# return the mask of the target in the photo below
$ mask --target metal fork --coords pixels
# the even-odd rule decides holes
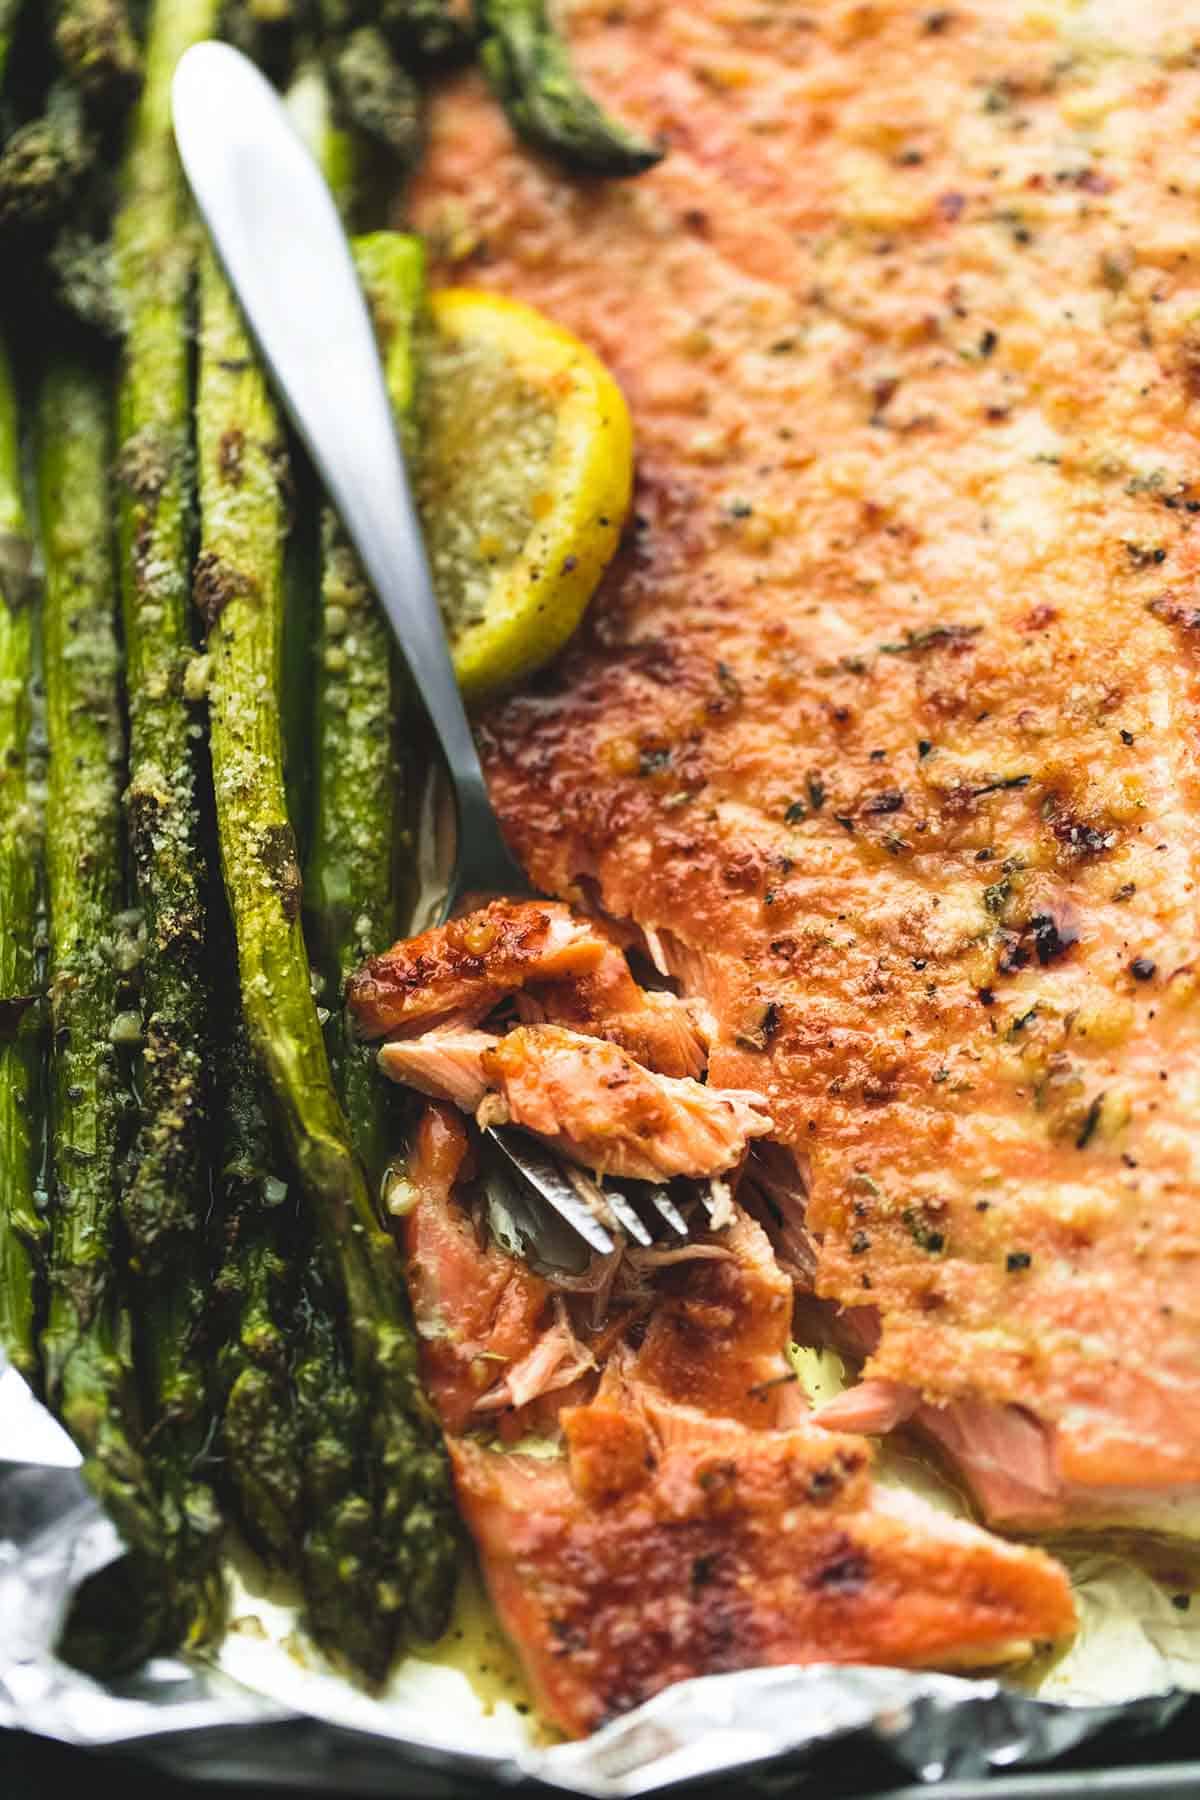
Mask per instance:
[[[339,512],[395,633],[441,746],[456,805],[456,857],[442,914],[443,922],[471,895],[525,896],[534,891],[503,840],[457,685],[373,331],[338,212],[326,183],[275,92],[249,60],[227,45],[211,42],[193,46],[180,61],[173,84],[174,129],[183,166],[212,240],[280,397]],[[491,1128],[489,1133],[511,1168],[595,1250],[610,1253],[615,1243],[605,1219],[563,1167],[522,1134]],[[602,1190],[610,1220],[641,1243],[651,1235],[626,1193]],[[671,1230],[685,1236],[687,1226],[665,1192],[645,1185],[648,1203]]]

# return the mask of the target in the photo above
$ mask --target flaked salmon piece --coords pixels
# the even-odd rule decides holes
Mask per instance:
[[[396,944],[391,950],[369,960],[348,982],[347,998],[361,1036],[370,1039],[391,1033],[421,1030],[450,1015],[463,1027],[479,1023],[507,996],[534,980],[552,981],[593,971],[614,949],[609,939],[591,923],[559,903],[496,900],[484,908]]]
[[[817,1415],[819,1422],[834,1429],[881,1434],[906,1424],[939,1449],[964,1477],[986,1517],[1000,1526],[1021,1531],[1049,1531],[1059,1528],[1065,1518],[1099,1527],[1133,1516],[1169,1535],[1195,1535],[1200,1488],[1186,1482],[1167,1487],[1154,1479],[1153,1442],[1149,1442],[1148,1481],[1140,1484],[1132,1459],[1122,1459],[1123,1482],[1107,1487],[1069,1477],[1056,1430],[1021,1406],[968,1398],[934,1405],[922,1400],[919,1390],[881,1378],[870,1378]]]
[[[594,1171],[645,1180],[719,1176],[739,1164],[749,1139],[770,1129],[759,1096],[719,1091],[687,1077],[675,1078],[646,1070],[616,1044],[551,1025],[520,1026],[503,1037],[472,1029],[436,1029],[416,1038],[392,1040],[380,1049],[378,1063],[386,1075],[433,1098],[476,1113],[480,1125],[515,1124],[542,1137],[564,1157]]]
[[[672,992],[644,990],[634,978],[624,953],[603,927],[556,904],[495,902],[488,907],[404,941],[367,963],[349,982],[348,998],[361,1034],[366,1038],[452,1026],[469,1031],[510,995],[515,996],[520,1017],[529,1023],[556,1022],[619,1044],[648,1067],[672,1076],[700,1076],[706,1061],[706,1046],[691,1009]]]
[[[816,1423],[834,1431],[863,1433],[869,1435],[885,1435],[911,1418],[920,1406],[920,1391],[910,1385],[882,1379],[874,1379],[858,1383],[817,1409],[814,1415]]]
[[[923,1405],[919,1388],[884,1378],[868,1378],[818,1409],[814,1420],[825,1429],[882,1436],[906,1424],[936,1443],[963,1474],[988,1518],[999,1525],[1026,1530],[1050,1529],[1059,1522],[1068,1503],[1075,1499],[1086,1511],[1088,1495],[1070,1496],[1055,1468],[1053,1435],[1025,1409],[965,1399],[942,1406]]]
[[[379,1067],[392,1081],[414,1088],[431,1099],[450,1102],[466,1112],[474,1112],[482,1102],[490,1086],[483,1072],[483,1055],[500,1041],[495,1035],[473,1028],[437,1028],[414,1038],[393,1039],[382,1046],[377,1057]]]
[[[474,1411],[476,1415],[510,1409],[518,1412],[546,1395],[568,1387],[597,1366],[590,1350],[580,1342],[572,1329],[561,1294],[553,1300],[554,1322],[539,1335],[532,1349],[523,1357],[501,1372],[495,1384],[476,1401]]]
[[[685,1267],[661,1280],[659,1301],[643,1333],[638,1358],[638,1375],[671,1401],[703,1408],[757,1428],[795,1422],[795,1403],[803,1398],[786,1355],[792,1316],[792,1284],[778,1267],[764,1231],[738,1207],[732,1222],[719,1239],[730,1257],[702,1268]]]
[[[646,1070],[616,1044],[550,1025],[517,1027],[480,1055],[480,1067],[492,1090],[476,1113],[481,1124],[515,1124],[538,1135],[567,1158],[599,1173],[652,1182],[682,1176],[700,1179],[728,1172],[742,1160],[749,1140],[771,1129],[760,1095],[719,1090],[686,1078],[669,1077]]]
[[[709,1080],[765,1093],[777,1137],[804,1163],[806,1217],[792,1264],[835,1309],[877,1308],[881,1331],[866,1376],[919,1386],[933,1409],[1018,1408],[1037,1420],[1053,1464],[1058,1523],[1141,1522],[1200,1533],[1200,804],[1196,738],[1200,701],[1200,442],[1194,201],[1177,167],[1196,114],[1199,76],[1173,49],[1188,14],[1182,0],[1111,0],[1092,10],[1107,69],[1101,91],[1070,7],[1023,15],[1007,0],[939,9],[812,0],[798,34],[793,9],[740,0],[574,8],[573,49],[597,92],[671,150],[640,182],[567,197],[557,174],[516,146],[475,75],[445,87],[432,110],[429,153],[405,203],[433,246],[435,273],[544,305],[611,362],[632,407],[640,461],[632,530],[575,643],[533,690],[517,691],[477,720],[490,788],[513,846],[539,886],[637,924],[657,961],[715,1020]],[[955,1440],[981,1502],[1008,1518],[1008,1503],[965,1438]]]
[[[1171,1535],[1195,1536],[1200,1488],[1183,1482],[1169,1487],[1154,1481],[1156,1472],[1151,1459],[1148,1484],[1140,1485],[1132,1461],[1122,1460],[1125,1482],[1105,1487],[1090,1481],[1073,1481],[1065,1471],[1057,1431],[1024,1407],[966,1398],[946,1403],[925,1402],[918,1387],[883,1377],[869,1377],[817,1410],[814,1421],[832,1431],[884,1435],[905,1425],[930,1442],[956,1466],[988,1520],[1002,1527],[1023,1531],[1047,1531],[1059,1528],[1065,1519],[1099,1527],[1133,1517]]]
[[[454,1133],[463,1138],[461,1122],[443,1109],[429,1109],[424,1115],[411,1158],[418,1198],[404,1221],[407,1279],[417,1331],[421,1340],[423,1380],[447,1432],[462,1432],[483,1396],[534,1352],[550,1320],[552,1293],[547,1281],[494,1246],[484,1249],[468,1213],[451,1202],[442,1181],[425,1173],[434,1157],[446,1158],[445,1143]]]
[[[477,1545],[492,1597],[547,1716],[569,1732],[582,1734],[681,1678],[760,1665],[813,1661],[882,1662],[910,1666],[989,1666],[1070,1634],[1075,1616],[1064,1572],[1042,1552],[1011,1546],[874,1484],[867,1441],[824,1431],[810,1418],[785,1355],[791,1327],[791,1291],[762,1229],[739,1209],[715,1256],[651,1269],[655,1292],[595,1334],[565,1316],[569,1299],[548,1306],[546,1283],[480,1236],[444,1184],[446,1118],[422,1125],[408,1171],[418,1199],[405,1221],[409,1275],[427,1385],[446,1429],[460,1506]],[[541,1455],[524,1454],[513,1421],[489,1406],[507,1381],[513,1402],[524,1402],[532,1378],[540,1396]],[[596,1368],[559,1395],[549,1387],[589,1353]],[[545,1434],[553,1429],[562,1448],[547,1458]],[[496,1433],[516,1448],[495,1449]]]
[[[1022,1408],[963,1400],[942,1407],[918,1406],[911,1416],[916,1427],[937,1442],[965,1476],[988,1517],[1015,1529],[1052,1529],[1076,1500],[1086,1512],[1090,1496],[1069,1494],[1056,1467],[1052,1432]]]
[[[574,978],[534,984],[517,998],[517,1013],[525,1023],[551,1022],[617,1043],[646,1067],[672,1077],[699,1077],[704,1071],[708,1051],[690,1007],[672,992],[643,989],[634,979],[623,953],[614,946],[596,967]]]
[[[967,1477],[989,1518],[1005,1525],[1028,1529],[1052,1527],[1060,1517],[1065,1496],[1062,1482],[1055,1469],[1052,1434],[1024,1409],[966,1400],[939,1407],[923,1404],[919,1387],[881,1377],[868,1377],[821,1406],[814,1414],[815,1423],[833,1431],[883,1436],[908,1423],[935,1441]]]

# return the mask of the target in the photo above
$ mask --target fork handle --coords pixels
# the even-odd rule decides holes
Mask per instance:
[[[228,45],[209,41],[192,47],[179,62],[173,85],[174,127],[180,155],[197,203],[278,392],[336,507],[391,624],[441,745],[455,792],[459,837],[454,895],[476,888],[522,890],[528,885],[502,840],[454,673],[373,331],[344,231],[329,188],[272,87],[248,59]]]

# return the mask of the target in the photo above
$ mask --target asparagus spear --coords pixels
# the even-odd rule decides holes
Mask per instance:
[[[442,64],[467,59],[473,51],[473,31],[446,0],[317,0],[320,33],[327,41],[342,38],[361,26],[378,27],[395,50],[407,62]]]
[[[151,1583],[143,1616],[147,1643],[161,1632],[161,1595],[151,1578],[164,1553],[161,1527],[144,1459],[130,1360],[130,1324],[115,1281],[116,1169],[125,1098],[116,1053],[132,1022],[117,1010],[118,978],[113,956],[114,923],[122,898],[119,802],[123,753],[109,521],[108,382],[80,363],[63,358],[43,378],[38,407],[38,486],[46,568],[44,611],[46,704],[50,754],[47,805],[47,872],[50,921],[50,990],[54,1059],[50,1098],[50,1145],[54,1187],[49,1278],[49,1316],[42,1342],[48,1395],[83,1454],[85,1472],[140,1564],[139,1578]]]
[[[475,0],[475,14],[481,39],[478,55],[488,80],[518,135],[580,173],[608,176],[632,176],[647,170],[662,158],[661,149],[608,114],[586,92],[575,73],[565,43],[549,19],[546,0]]]
[[[151,19],[147,82],[123,167],[121,202],[114,228],[116,267],[129,329],[118,394],[118,545],[125,630],[131,737],[127,814],[137,891],[148,924],[144,979],[147,1013],[141,1082],[145,1118],[136,1147],[124,1215],[137,1253],[148,1273],[185,1257],[195,1237],[204,1189],[202,1072],[205,1023],[203,856],[200,848],[189,716],[182,684],[191,646],[188,599],[190,579],[188,297],[197,252],[195,229],[170,133],[170,79],[182,51],[212,30],[216,0],[157,0]]]
[[[345,1317],[357,1396],[369,1421],[372,1555],[333,1596],[343,1617],[337,1636],[369,1678],[383,1675],[398,1627],[432,1637],[444,1626],[453,1579],[454,1537],[447,1472],[420,1384],[396,1247],[379,1223],[336,1096],[312,992],[300,920],[301,887],[293,835],[286,816],[277,697],[281,630],[283,507],[279,484],[282,443],[279,423],[229,290],[210,255],[203,265],[198,432],[202,526],[195,595],[209,626],[211,740],[222,867],[237,940],[240,983],[248,1031],[310,1203],[326,1279]]]
[[[221,17],[221,30],[225,37],[258,63],[275,79],[281,78],[292,58],[298,33],[303,23],[306,10],[302,0],[226,0]]]
[[[389,152],[405,169],[415,164],[420,152],[422,140],[421,94],[416,82],[398,61],[380,30],[363,26],[351,34],[335,55],[331,70],[340,110],[347,124]]]
[[[0,0],[0,82],[2,82],[6,71],[20,11],[25,0]]]
[[[460,60],[468,56],[473,48],[471,32],[447,4],[447,0],[378,0],[373,9],[380,27],[401,55],[417,60],[436,63]]]
[[[340,999],[352,969],[393,941],[397,925],[396,863],[397,767],[394,668],[391,631],[333,511],[327,507],[323,520],[324,557],[317,645],[314,824],[306,880],[309,938],[328,993],[339,998],[326,1032],[334,1074],[356,1147],[374,1181],[380,1178],[389,1150],[385,1134],[386,1098],[370,1052],[357,1041]],[[419,239],[382,231],[356,241],[354,253],[381,343],[389,390],[399,420],[411,430],[415,388],[415,334],[423,299],[424,255]]]
[[[0,1344],[12,1363],[29,1379],[37,1378],[36,1325],[38,1294],[38,1256],[44,1229],[35,1204],[38,1159],[35,1139],[38,1079],[36,1016],[29,1008],[37,986],[38,824],[28,765],[34,649],[34,616],[30,586],[31,547],[22,492],[16,397],[7,349],[0,340],[0,1171]]]
[[[296,1419],[303,1467],[304,1508],[308,1523],[301,1546],[300,1569],[309,1629],[330,1654],[373,1682],[383,1677],[401,1629],[404,1595],[393,1591],[385,1548],[376,1517],[368,1455],[372,1446],[371,1423],[356,1385],[352,1359],[339,1322],[345,1307],[325,1273],[319,1244],[309,1252],[300,1289],[298,1353],[294,1369]]]
[[[392,800],[393,744],[391,644],[359,568],[331,509],[322,513],[322,589],[317,619],[314,742],[317,797],[314,803],[310,876],[318,902],[306,912],[306,927],[328,990],[339,995],[352,940],[359,925],[375,940],[391,934],[375,929],[392,915]],[[343,1648],[354,1665],[370,1669],[378,1657],[377,1638],[394,1610],[388,1590],[374,1591],[380,1553],[373,1540],[370,1477],[361,1454],[370,1434],[343,1337],[336,1327],[338,1308],[316,1255],[305,1269],[295,1395],[311,1524],[303,1545],[303,1581],[314,1635],[334,1641],[345,1628],[343,1590],[348,1580],[364,1587],[370,1601],[355,1620],[359,1636]],[[385,1151],[381,1087],[347,1028],[340,1004],[330,1015],[326,1036],[339,1096],[349,1112],[353,1140],[377,1180]],[[331,119],[328,86],[319,72],[295,84],[289,100],[345,213],[356,203],[365,172],[361,140],[337,128]],[[390,372],[406,404],[411,398],[412,343],[403,277],[420,270],[402,252],[390,331],[386,332]],[[389,267],[388,244],[410,242],[380,234],[376,260]],[[351,903],[351,889],[362,880],[369,919]],[[369,792],[354,792],[360,779]]]
[[[127,0],[58,0],[55,40],[66,74],[91,106],[99,109],[120,111],[136,94],[141,82],[141,64],[137,43],[131,25]]]
[[[44,113],[16,129],[0,153],[0,230],[45,230],[62,220],[80,189],[96,152],[85,126],[79,96],[74,87],[60,82],[51,89]]]
[[[198,410],[203,544],[196,572],[196,594],[209,626],[212,755],[222,860],[236,936],[244,1007],[252,1043],[286,1121],[286,1137],[298,1145],[307,1187],[319,1189],[322,1171],[304,1168],[339,1124],[318,1034],[314,1043],[307,967],[294,934],[300,906],[300,884],[283,788],[281,733],[277,711],[263,696],[277,696],[282,632],[284,507],[279,487],[284,449],[280,428],[230,295],[214,264],[206,260],[202,280],[201,368]],[[390,1654],[394,1627],[364,1575],[359,1529],[347,1545],[338,1513],[352,1497],[357,1453],[342,1429],[342,1407],[326,1411],[325,1390],[342,1391],[335,1334],[307,1296],[296,1379],[297,1413],[309,1529],[300,1556],[308,1623],[317,1641],[354,1662],[370,1678],[380,1677]],[[306,1094],[314,1090],[322,1139],[304,1143]],[[260,1543],[281,1542],[270,1520],[259,1514]],[[292,1011],[299,1012],[300,1034],[290,1043]]]
[[[274,1173],[274,1147],[258,1098],[256,1073],[240,1023],[232,1035],[224,1097],[225,1157],[219,1180],[224,1254],[215,1291],[233,1317],[217,1359],[221,1422],[218,1454],[236,1510],[250,1541],[268,1562],[300,1578],[312,1636],[355,1666],[374,1673],[378,1662],[379,1609],[373,1589],[371,1504],[365,1496],[362,1451],[366,1428],[335,1313],[302,1222],[296,1220],[285,1185]]]
[[[204,1149],[206,1008],[204,858],[200,846],[189,715],[181,683],[191,650],[188,302],[198,243],[175,152],[170,123],[170,80],[181,54],[214,28],[217,0],[156,0],[149,20],[145,82],[122,170],[120,206],[114,229],[116,271],[128,331],[118,394],[118,527],[131,723],[131,771],[125,800],[137,889],[147,928],[142,972],[145,1038],[138,1071],[142,1113],[124,1184],[122,1210],[137,1275],[153,1432],[153,1461],[169,1528],[177,1632],[196,1641],[213,1635],[224,1606],[217,1557],[220,1522],[210,1490],[191,1475],[207,1441],[209,1422],[204,1381],[190,1352],[205,1297],[198,1285],[203,1224],[209,1199]]]
[[[259,1100],[257,1076],[240,1017],[227,1038],[221,1114],[225,1147],[217,1185],[221,1212],[222,1260],[215,1287],[219,1302],[233,1316],[216,1360],[221,1403],[218,1459],[226,1474],[242,1524],[255,1547],[273,1564],[295,1571],[302,1528],[297,1423],[289,1366],[292,1346],[281,1322],[294,1299],[283,1230],[294,1244],[296,1233],[286,1185],[274,1172],[274,1150]]]

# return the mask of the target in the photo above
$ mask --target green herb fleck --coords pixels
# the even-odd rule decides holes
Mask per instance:
[[[1012,893],[1012,885],[1009,879],[1005,878],[985,888],[983,898],[986,911],[993,917],[998,918],[1002,917]]]
[[[1083,1150],[1092,1139],[1099,1122],[1105,1095],[1102,1090],[1091,1102],[1076,1140],[1076,1148]]]
[[[879,653],[893,655],[917,653],[942,644],[968,641],[981,634],[982,626],[977,624],[969,625],[949,623],[935,625],[913,631],[906,631],[901,641],[880,643],[878,647]]]

